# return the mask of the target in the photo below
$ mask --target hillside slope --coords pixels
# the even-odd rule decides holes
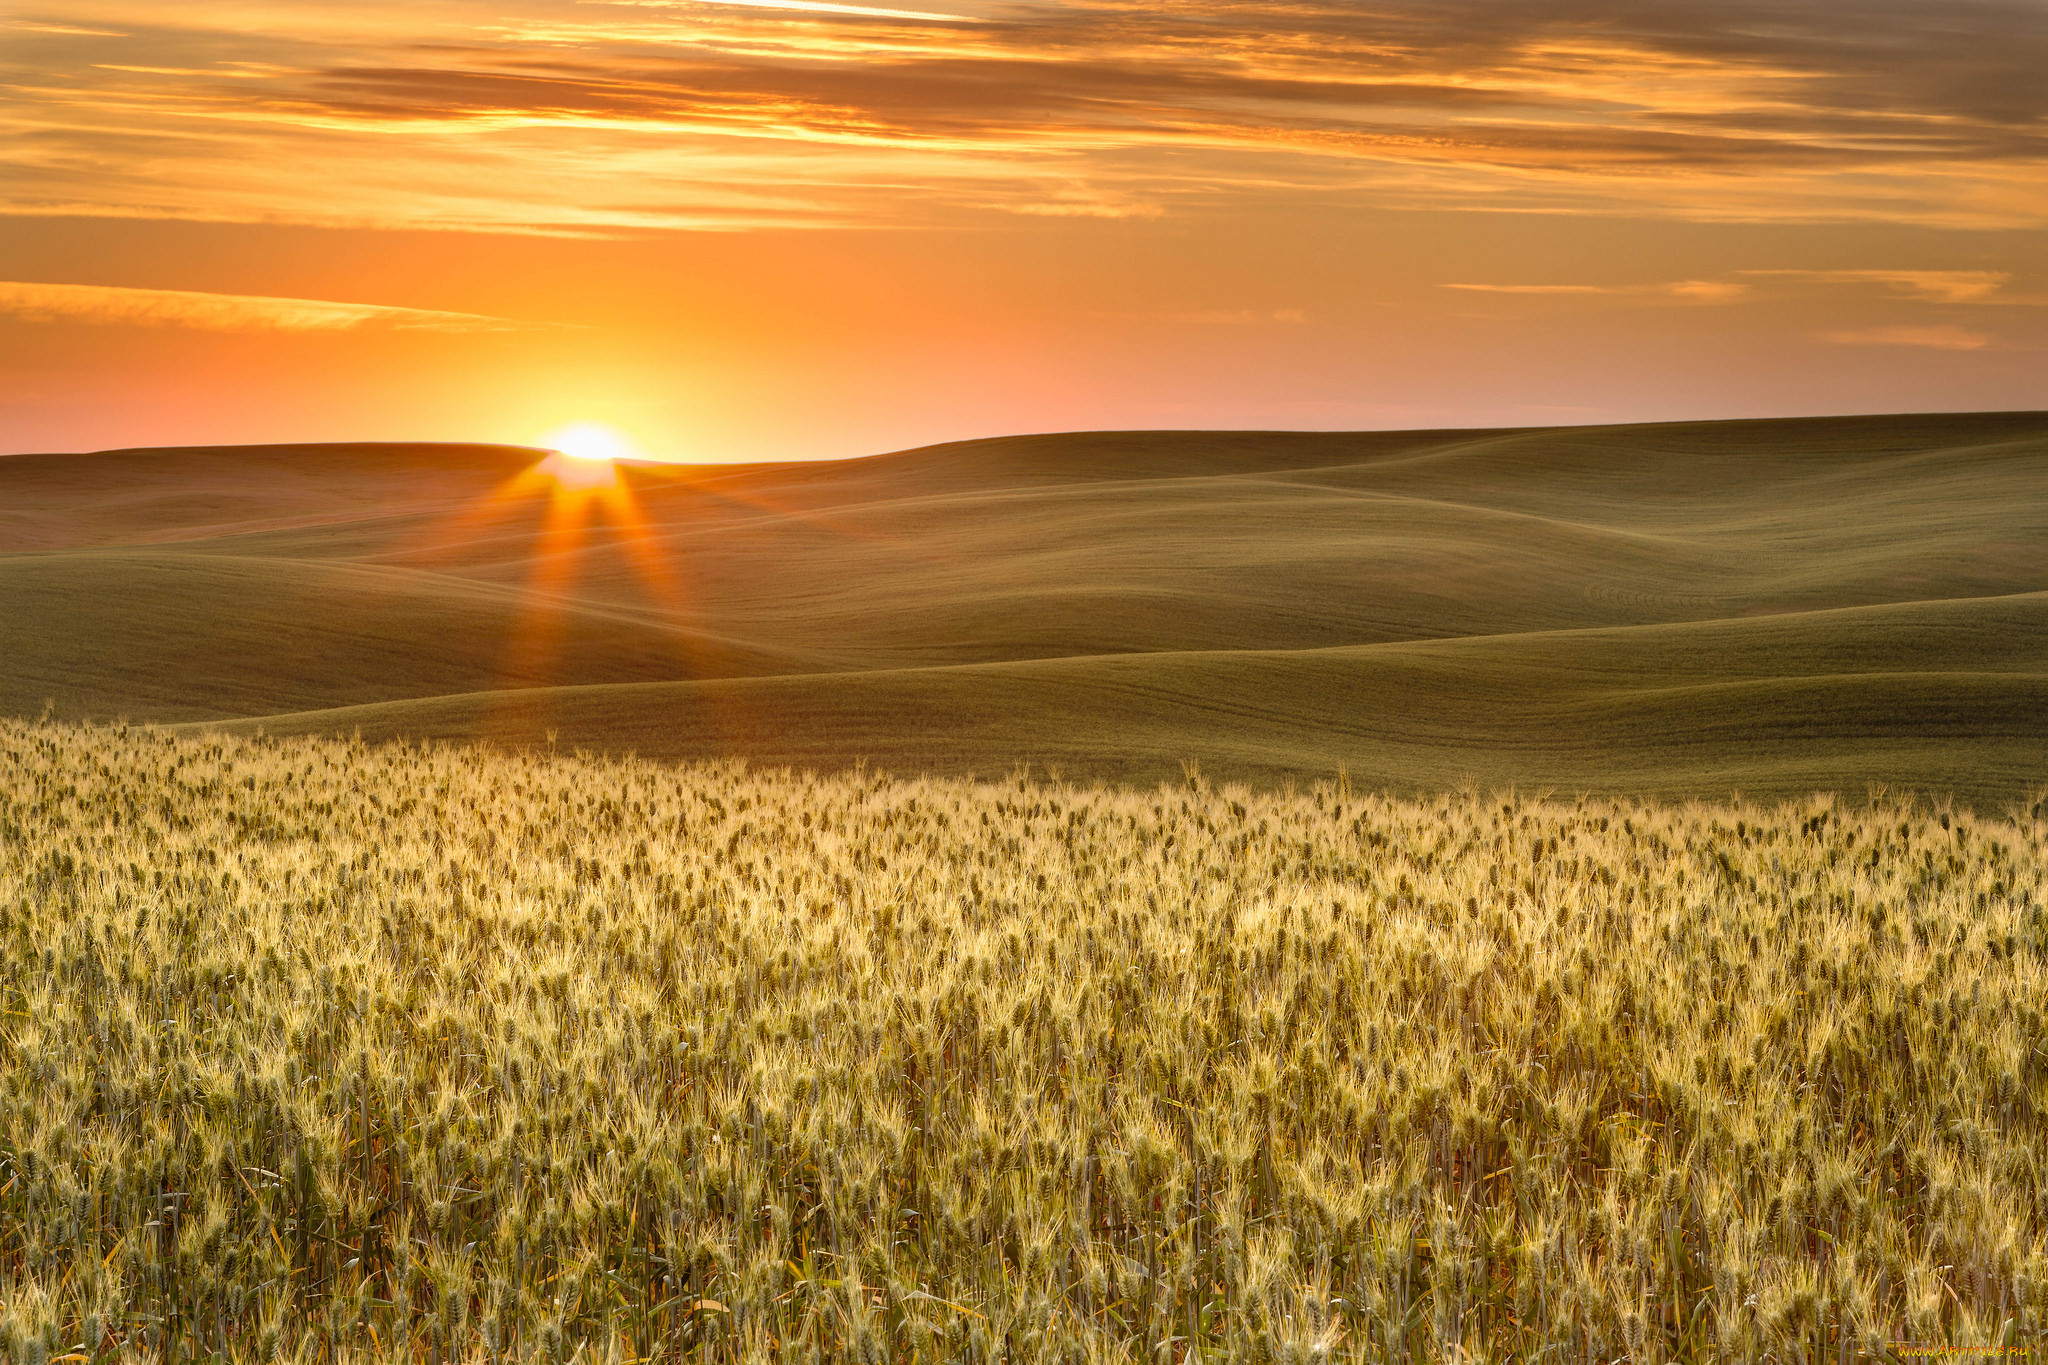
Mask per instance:
[[[1153,780],[1196,758],[1213,775],[1269,782],[1335,773],[1402,789],[1515,783],[1668,794],[1909,785],[1994,804],[2047,777],[2048,415],[1986,414],[1475,432],[1337,433],[1090,433],[978,441],[836,464],[624,470],[617,487],[568,487],[533,471],[536,452],[483,447],[280,447],[0,459],[0,712],[322,730],[571,743],[675,756],[738,752],[768,762],[990,772],[1034,760],[1078,776]]]
[[[1302,650],[1161,653],[747,679],[490,692],[267,718],[230,727],[274,733],[359,733],[367,739],[492,737],[687,759],[739,753],[776,766],[833,767],[858,754],[889,770],[996,776],[1019,765],[1146,783],[1180,777],[1187,758],[1211,774],[1266,783],[1346,774],[1355,785],[1402,790],[1519,785],[1607,793],[1784,795],[1826,787],[1861,793],[1871,784],[1953,794],[1968,804],[1996,805],[2048,775],[2048,593],[1701,623]]]

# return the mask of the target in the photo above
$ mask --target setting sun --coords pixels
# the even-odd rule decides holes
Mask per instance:
[[[578,460],[604,462],[645,458],[630,439],[614,428],[595,422],[579,422],[563,426],[541,438],[538,444]]]

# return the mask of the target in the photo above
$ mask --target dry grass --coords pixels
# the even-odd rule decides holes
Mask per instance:
[[[1901,805],[1663,806],[1470,796],[1403,802],[1338,789],[1260,797],[1201,782],[1139,793],[1029,780],[900,782],[458,749],[214,739],[0,721],[0,1357],[33,1365],[55,1359],[1107,1360],[1892,1358],[1902,1344],[2035,1344],[2048,1328],[2048,1052],[2043,1051],[2045,810],[1990,820]]]

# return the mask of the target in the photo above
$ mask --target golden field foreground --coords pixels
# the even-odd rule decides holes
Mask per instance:
[[[0,721],[0,1356],[8,1360],[884,1360],[1897,1359],[1931,1345],[2035,1345],[2048,1329],[2047,809],[1990,819],[1889,802],[1714,806],[1481,797],[1391,801],[1330,786],[1291,796],[1184,786],[1093,790],[1033,779],[895,781],[454,748],[212,738]]]

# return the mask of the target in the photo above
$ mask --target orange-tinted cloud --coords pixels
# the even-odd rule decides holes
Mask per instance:
[[[1897,325],[1826,333],[1822,339],[1844,345],[1897,346],[1958,351],[1979,350],[1991,344],[1992,338],[1985,334],[1950,325],[1921,326]]]
[[[1756,0],[1447,0],[1369,7],[1345,0],[867,6],[788,0],[449,1],[424,5],[228,0],[47,0],[6,57],[7,211],[306,221],[551,232],[939,221],[992,209],[1041,216],[1134,216],[1282,190],[1372,203],[1767,220],[1883,219],[1980,226],[2048,223],[2048,20],[2036,0],[1846,0],[1792,5]]]
[[[1761,292],[1799,285],[1820,288],[1874,290],[1892,298],[1916,302],[1952,305],[1985,304],[2042,306],[2044,299],[2004,292],[2013,278],[2012,272],[1987,270],[1887,269],[1805,269],[1773,268],[1738,270],[1733,278],[1688,280],[1638,284],[1532,283],[1446,283],[1444,289],[1479,293],[1538,296],[1588,296],[1726,303],[1755,297]]]
[[[1673,282],[1636,285],[1450,283],[1442,287],[1459,291],[1515,295],[1560,296],[1586,295],[1631,298],[1674,299],[1693,302],[1716,303],[1730,302],[1748,295],[1750,287],[1742,282],[1722,280],[1683,280]]]
[[[1748,270],[1745,275],[1830,284],[1877,286],[1897,294],[1924,300],[1947,303],[1973,303],[1991,300],[2012,278],[2010,272],[1982,270],[1879,270],[1873,269],[1797,270]]]
[[[511,331],[539,325],[483,315],[319,300],[89,285],[0,281],[0,314],[31,321],[121,325],[178,326],[217,331],[329,332],[380,328],[410,331],[457,332]]]

